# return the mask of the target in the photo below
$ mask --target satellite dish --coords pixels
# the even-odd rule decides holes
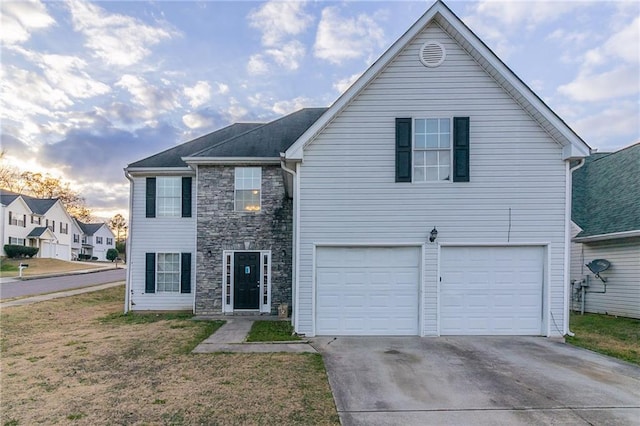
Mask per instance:
[[[599,275],[599,274],[607,270],[611,266],[610,262],[604,259],[595,259],[586,265],[593,274],[604,282],[607,280]]]

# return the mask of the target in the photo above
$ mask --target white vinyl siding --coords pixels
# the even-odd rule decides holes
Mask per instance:
[[[640,238],[630,238],[588,243],[573,243],[572,254],[571,280],[580,280],[588,275],[590,280],[588,291],[603,291],[604,287],[601,281],[591,273],[585,264],[597,259],[607,259],[611,264],[610,268],[601,274],[607,281],[606,294],[587,293],[585,299],[585,312],[591,312],[622,316],[640,319]],[[580,302],[574,294],[573,303],[573,310],[581,310]]]
[[[304,161],[299,168],[300,242],[298,311],[297,332],[313,333],[313,243],[409,243],[418,245],[427,242],[429,233],[435,225],[439,233],[437,242],[460,243],[538,242],[548,244],[550,295],[550,308],[560,331],[563,323],[564,281],[565,164],[562,160],[562,148],[459,46],[436,25],[431,25],[417,37],[305,148]],[[470,182],[433,185],[395,182],[395,117],[470,117]],[[424,320],[422,332],[427,335],[437,335],[438,244],[427,243],[424,252],[424,295],[421,303]],[[426,68],[418,60],[418,51],[427,39],[441,42],[447,48],[447,58],[439,68]],[[557,335],[563,333],[552,327],[550,334]]]
[[[130,273],[131,301],[136,304],[130,307],[134,310],[192,310],[194,289],[193,280],[195,273],[195,255],[191,255],[192,285],[192,293],[166,292],[151,294],[145,294],[145,253],[195,253],[195,214],[190,218],[159,217],[153,218],[146,218],[146,181],[144,177],[134,177],[132,189],[133,202],[129,226],[130,258],[127,262]],[[195,199],[195,185],[192,185],[192,199]]]

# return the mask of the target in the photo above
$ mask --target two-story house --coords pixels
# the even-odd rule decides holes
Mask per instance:
[[[37,257],[65,260],[74,260],[81,251],[81,241],[85,233],[75,219],[71,217],[59,199],[42,199],[3,190],[0,193],[0,216],[2,224],[0,228],[2,247],[2,256],[6,255],[4,248],[5,244],[29,246],[38,248]],[[101,260],[106,260],[106,251],[110,248],[115,248],[114,236],[110,229],[103,223],[89,224],[93,234],[98,229],[102,241],[94,255]]]
[[[294,331],[308,335],[564,335],[568,330],[569,263],[572,162],[581,163],[591,149],[458,18],[439,0],[329,108],[304,109],[268,123],[235,124],[132,164],[124,169],[131,185],[131,201],[126,310],[189,310],[197,314],[274,313],[282,303],[291,306]]]
[[[77,226],[81,229],[80,240],[80,250],[78,254],[88,256],[88,258],[95,258],[99,261],[106,261],[107,259],[106,255],[108,250],[115,248],[115,240],[114,235],[110,228],[104,223],[86,223],[76,220]]]

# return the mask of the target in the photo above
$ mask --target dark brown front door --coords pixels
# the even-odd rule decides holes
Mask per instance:
[[[259,272],[259,253],[255,252],[238,252],[234,254],[234,309],[259,309],[259,304],[260,277]]]

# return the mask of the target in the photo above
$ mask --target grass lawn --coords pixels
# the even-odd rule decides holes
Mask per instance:
[[[286,321],[255,321],[252,326],[247,338],[247,342],[263,342],[286,341],[290,341],[301,340],[298,336],[293,334],[293,328],[290,322]]]
[[[1,265],[0,269],[2,272],[2,276],[18,276],[18,265],[21,263],[29,264],[29,267],[23,270],[23,276],[29,276],[54,273],[68,272],[78,270],[84,270],[107,266],[109,264],[98,265],[86,262],[69,262],[56,259],[44,258],[18,259],[10,259],[4,258],[0,261]]]
[[[640,365],[640,320],[628,318],[596,314],[581,314],[572,313],[570,319],[570,329],[575,333],[575,337],[566,337],[568,343]]]
[[[0,320],[2,325],[0,367],[1,396],[0,401],[0,425],[63,424],[91,425],[104,424],[340,424],[321,357],[316,354],[230,354],[190,354],[191,348],[220,326],[221,322],[193,321],[185,314],[122,315],[124,287],[115,288],[26,306],[1,309]]]

